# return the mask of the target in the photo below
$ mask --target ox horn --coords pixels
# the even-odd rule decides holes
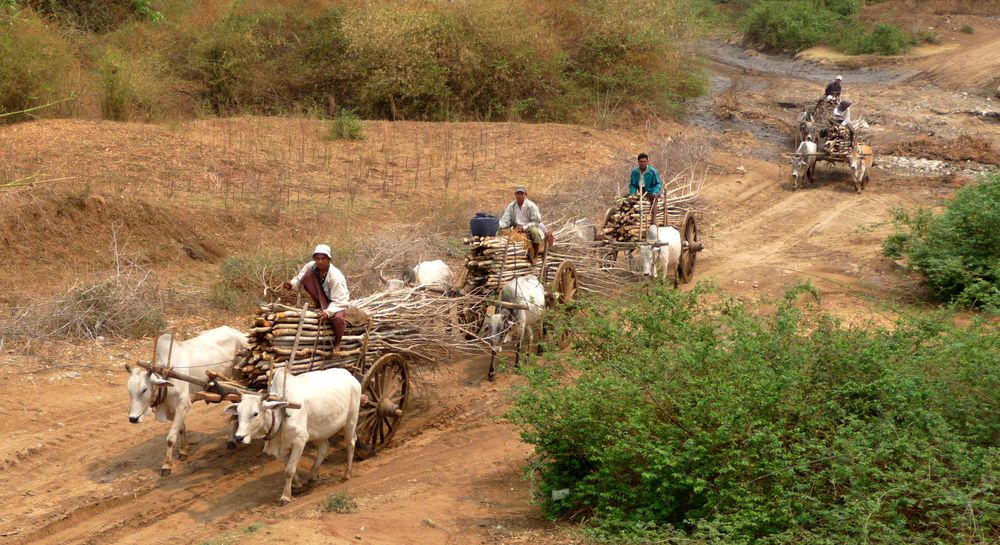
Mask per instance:
[[[381,268],[377,269],[380,278],[383,283],[388,283],[388,279],[385,277]]]

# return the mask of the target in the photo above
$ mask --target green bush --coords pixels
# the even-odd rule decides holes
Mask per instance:
[[[364,139],[364,125],[357,114],[351,110],[347,109],[342,109],[331,123],[327,138],[333,140],[339,139],[356,140]]]
[[[914,40],[920,42],[931,44],[939,44],[941,41],[940,37],[936,31],[930,30],[920,30],[915,33]]]
[[[46,25],[27,10],[11,15],[0,6],[0,114],[27,110],[72,97],[75,91],[73,87],[77,66],[71,46],[56,30]],[[68,102],[62,102],[56,107],[33,111],[29,113],[0,118],[0,122],[22,120],[40,116],[64,114],[68,111]]]
[[[893,329],[846,327],[815,309],[794,292],[775,305],[761,308],[703,293],[650,288],[629,301],[587,302],[566,325],[573,339],[571,350],[523,367],[528,384],[518,389],[510,418],[521,430],[522,439],[534,446],[537,458],[530,471],[537,479],[544,508],[549,515],[590,521],[602,540],[744,544],[979,543],[995,539],[1000,517],[995,495],[1000,467],[1000,421],[993,417],[1000,408],[1000,371],[995,362],[1000,336],[996,328],[977,323],[966,329],[949,327],[947,316],[901,320]]]
[[[285,256],[266,253],[260,253],[252,255],[237,256],[224,260],[220,268],[220,278],[213,286],[209,296],[209,303],[226,310],[243,311],[251,309],[264,298],[264,288],[279,286],[296,272],[301,260]]]
[[[743,21],[744,32],[753,41],[767,47],[779,49],[800,50],[814,46],[830,36],[838,25],[838,18],[835,13],[817,6],[810,0],[789,0],[776,2],[756,1],[745,13]]]
[[[973,34],[975,32],[974,28],[970,25],[969,24],[965,24],[961,27],[960,31],[963,33],[969,34]]]
[[[907,257],[909,266],[922,274],[932,294],[936,299],[970,307],[981,307],[1000,311],[1000,174],[995,173],[983,177],[977,185],[959,189],[942,214],[934,216],[926,208],[913,211],[895,210],[896,233],[883,244],[886,255],[894,258]]]
[[[850,54],[869,54],[892,55],[904,52],[914,43],[913,39],[893,25],[878,22],[870,31],[858,21],[857,15],[862,3],[855,0],[828,0],[818,3],[812,0],[756,0],[743,16],[743,28],[749,38],[756,43],[772,48],[798,51],[819,44],[825,44]]]

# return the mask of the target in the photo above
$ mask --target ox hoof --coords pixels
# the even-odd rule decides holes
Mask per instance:
[[[345,472],[342,476],[342,481],[348,481],[351,479],[351,475],[349,472]]]
[[[287,496],[282,496],[279,500],[279,504],[280,506],[284,506],[290,503],[291,502],[291,498]]]
[[[183,461],[187,459],[188,455],[189,454],[184,453],[180,453],[176,456],[179,461]]]
[[[228,441],[226,446],[227,450],[235,450],[237,447],[237,443],[234,441]]]
[[[172,471],[171,468],[161,468],[160,471],[160,475],[161,477],[165,477],[170,475]]]

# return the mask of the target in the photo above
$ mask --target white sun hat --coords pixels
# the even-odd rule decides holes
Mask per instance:
[[[320,244],[316,246],[313,255],[320,254],[327,256],[328,258],[332,258],[330,246],[326,244]]]

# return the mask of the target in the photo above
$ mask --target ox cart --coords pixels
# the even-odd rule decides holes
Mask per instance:
[[[793,169],[793,190],[797,190],[807,182],[814,181],[816,168],[821,160],[828,165],[844,163],[850,167],[856,191],[859,195],[870,179],[870,173],[874,160],[874,151],[867,142],[870,132],[870,127],[864,119],[853,120],[843,125],[831,122],[832,116],[824,109],[820,109],[824,115],[815,117],[807,111],[799,115],[795,151],[791,154]]]
[[[295,375],[323,369],[342,368],[349,370],[362,385],[362,398],[357,427],[357,455],[368,458],[388,444],[398,430],[410,397],[411,383],[411,367],[418,362],[432,362],[437,354],[435,350],[442,337],[410,324],[419,322],[416,317],[437,311],[437,307],[448,304],[443,297],[403,290],[389,294],[378,294],[353,302],[347,313],[347,326],[339,352],[332,351],[333,329],[329,323],[321,323],[319,316],[308,304],[292,307],[277,302],[261,305],[248,332],[250,347],[242,352],[231,377],[211,372],[205,381],[171,369],[169,352],[165,367],[139,361],[140,366],[160,375],[193,383],[205,389],[192,397],[206,403],[239,402],[243,394],[267,392],[272,373],[283,372]],[[277,400],[272,392],[268,399]],[[291,403],[289,409],[300,408]]]
[[[623,259],[627,262],[627,270],[633,273],[641,273],[635,263],[634,255],[643,247],[659,247],[662,243],[646,241],[646,230],[651,223],[652,204],[637,194],[618,198],[616,205],[607,210],[602,226],[597,235],[598,249],[605,267],[610,268],[617,267],[617,262]],[[676,278],[682,283],[687,283],[692,280],[698,253],[705,249],[700,241],[695,211],[689,206],[693,198],[691,193],[686,193],[682,196],[671,198],[669,193],[666,198],[657,200],[656,225],[660,227],[674,227],[681,236],[681,252],[676,271]]]
[[[501,300],[504,285],[534,275],[544,288],[544,309],[552,309],[572,302],[580,288],[576,267],[568,256],[555,256],[545,244],[538,255],[533,255],[532,245],[524,234],[512,230],[493,236],[471,236],[464,240],[467,250],[465,265],[460,273],[456,286],[462,291],[464,303],[459,310],[459,323],[467,338],[481,337],[488,317],[504,312],[531,311],[525,302]],[[497,342],[490,342],[491,360],[487,378],[494,380],[496,372]],[[519,337],[515,350],[515,366],[520,358],[523,339]]]

